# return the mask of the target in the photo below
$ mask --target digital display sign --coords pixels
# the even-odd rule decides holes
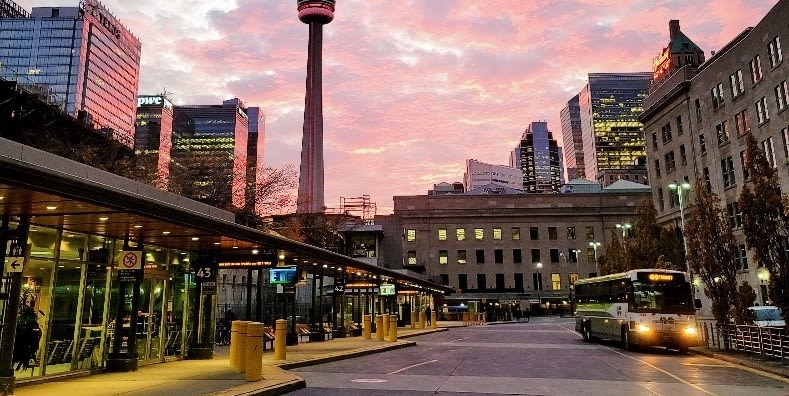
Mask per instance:
[[[391,284],[381,284],[379,288],[379,295],[384,296],[389,296],[394,295],[396,294],[395,285]]]
[[[271,268],[269,271],[269,283],[273,285],[290,285],[295,283],[297,279],[297,269],[294,265],[289,267],[285,267]]]

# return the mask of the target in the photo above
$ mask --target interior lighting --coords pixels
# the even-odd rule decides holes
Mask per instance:
[[[162,234],[164,235],[168,235],[172,232],[168,231],[163,231]]]
[[[258,254],[259,252],[259,250],[258,249],[254,249],[250,252],[253,254]]]
[[[103,216],[98,219],[101,221],[107,221],[109,218],[107,216]]]
[[[46,209],[51,211],[52,210],[56,210],[57,208],[57,206],[46,206]]]
[[[197,241],[201,238],[197,237],[192,237],[191,240],[193,241]]]

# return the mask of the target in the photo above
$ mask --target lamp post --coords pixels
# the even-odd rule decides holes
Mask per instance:
[[[590,243],[589,241],[589,246],[593,248],[594,250],[595,273],[598,277],[600,275],[598,265],[598,261],[597,250],[600,245],[601,247],[601,243],[597,241],[591,241]]]
[[[669,190],[676,190],[678,195],[678,199],[680,212],[680,220],[682,237],[683,245],[683,256],[687,254],[687,244],[685,232],[684,213],[684,209],[685,195],[688,190],[690,190],[690,184],[684,180],[682,183],[673,182],[668,185]],[[687,260],[685,260],[691,283],[693,285],[693,272],[689,265],[687,265]],[[695,285],[693,288],[695,293]]]
[[[535,266],[538,272],[537,273],[537,282],[538,304],[540,311],[542,308],[541,296],[542,282],[541,270],[543,266],[541,262],[537,262],[536,261]]]
[[[621,229],[622,233],[623,241],[629,231],[632,227],[633,226],[629,223],[619,223],[615,226],[619,229]]]

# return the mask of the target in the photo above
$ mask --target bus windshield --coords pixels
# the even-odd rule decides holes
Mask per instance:
[[[692,301],[690,286],[687,282],[676,282],[660,283],[633,281],[633,292],[632,307],[631,311],[641,313],[686,314],[690,315],[695,313]]]

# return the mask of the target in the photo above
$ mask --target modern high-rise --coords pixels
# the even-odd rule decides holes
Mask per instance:
[[[247,107],[248,123],[247,167],[247,184],[248,188],[247,199],[247,205],[254,205],[254,214],[263,215],[262,203],[254,200],[255,192],[258,186],[263,184],[265,175],[264,172],[265,167],[264,160],[265,132],[265,115],[259,107]]]
[[[135,119],[139,78],[141,45],[139,40],[97,0],[81,0],[79,6],[63,7],[36,7],[29,13],[10,0],[0,0],[0,77],[7,80],[16,80],[23,84],[33,84],[52,102],[58,103],[67,113],[131,148],[134,144]]]
[[[707,60],[685,62],[686,58],[673,49],[680,48],[687,38],[679,32],[679,23],[670,22],[670,43],[662,52],[661,57],[671,63],[683,61],[674,67],[667,67],[668,73],[660,83],[654,84],[644,103],[644,111],[640,118],[644,125],[647,147],[650,183],[659,223],[665,225],[681,225],[683,213],[687,221],[687,206],[694,194],[692,187],[697,178],[703,180],[709,189],[720,197],[720,205],[726,210],[737,246],[735,261],[738,271],[738,281],[746,281],[757,289],[760,304],[766,305],[768,298],[768,281],[756,277],[758,265],[745,242],[739,196],[750,177],[744,167],[747,134],[753,136],[769,162],[775,169],[782,193],[789,191],[789,83],[789,66],[786,50],[788,42],[789,1],[779,1],[755,27],[746,28]],[[663,62],[656,62],[656,78],[661,70],[657,68]],[[686,180],[691,189],[682,187]]]
[[[335,0],[297,0],[298,18],[309,27],[308,57],[303,132],[297,209],[297,213],[323,213],[325,208],[324,193],[323,131],[322,98],[322,26],[332,21],[334,16]]]
[[[138,97],[137,102],[138,106],[135,127],[135,142],[134,146],[135,154],[139,156],[146,175],[141,175],[144,179],[159,188],[166,189],[169,182],[169,169],[171,158],[173,123],[173,103],[164,95],[146,95]]]
[[[566,181],[585,178],[583,140],[582,136],[580,112],[579,99],[579,94],[568,101],[566,106],[560,112],[560,117],[563,141],[564,163],[566,171]]]
[[[652,72],[639,73],[591,73],[588,77],[588,83],[579,94],[579,102],[584,159],[584,172],[587,179],[599,182],[605,186],[609,185],[619,179],[624,179],[646,184],[646,157],[642,124],[638,119],[644,99],[647,95]]]
[[[520,155],[519,167],[523,174],[522,191],[529,193],[558,192],[562,182],[560,178],[560,161],[558,145],[552,134],[548,129],[547,122],[531,122],[523,134],[520,142],[514,151]]]
[[[464,175],[464,190],[468,192],[480,187],[488,185],[492,183],[513,189],[522,190],[523,186],[523,172],[518,168],[507,166],[490,164],[478,161],[474,159],[468,159],[466,162],[466,171]]]

